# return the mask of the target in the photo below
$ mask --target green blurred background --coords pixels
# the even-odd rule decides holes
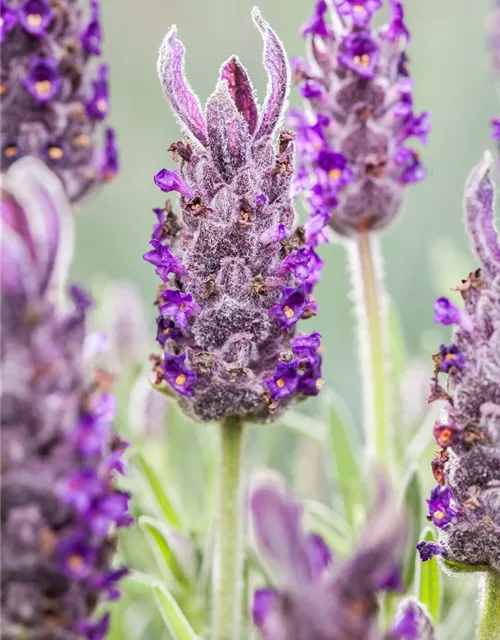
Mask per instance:
[[[101,4],[105,38],[105,55],[111,67],[112,124],[116,127],[121,151],[121,172],[116,181],[106,188],[78,220],[76,261],[73,276],[90,288],[98,276],[129,279],[138,284],[146,303],[153,299],[157,283],[152,269],[140,257],[147,248],[153,218],[150,209],[165,200],[152,183],[153,173],[165,166],[173,167],[166,147],[180,137],[178,127],[163,97],[156,75],[156,51],[169,26],[175,23],[187,50],[187,75],[203,102],[213,90],[220,64],[230,55],[236,52],[249,71],[261,99],[267,82],[261,65],[262,43],[250,17],[253,0],[142,0],[103,0]],[[434,128],[422,157],[430,175],[424,182],[408,190],[405,209],[398,224],[382,239],[388,288],[399,309],[411,354],[430,354],[441,337],[432,320],[432,303],[439,286],[454,286],[455,280],[447,280],[449,271],[458,277],[454,265],[447,264],[450,243],[465,255],[459,270],[465,276],[474,265],[463,227],[461,205],[464,181],[472,165],[478,161],[485,147],[489,147],[489,119],[498,111],[494,80],[487,67],[484,26],[489,7],[489,0],[406,0],[406,18],[413,34],[409,52],[416,89],[416,108],[430,110]],[[331,245],[320,248],[326,263],[325,275],[317,290],[321,314],[307,324],[307,330],[317,328],[323,335],[326,383],[344,397],[357,419],[361,416],[360,387],[357,371],[358,352],[352,330],[353,317],[349,295],[349,280],[343,247]],[[284,42],[290,56],[303,54],[303,42],[297,30],[312,9],[314,0],[260,0],[260,9]],[[299,105],[297,90],[292,91],[292,104]]]

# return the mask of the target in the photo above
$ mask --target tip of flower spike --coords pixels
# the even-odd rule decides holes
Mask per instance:
[[[263,17],[260,10],[257,6],[254,6],[251,12],[252,18],[255,24],[259,26],[262,26],[263,21]]]

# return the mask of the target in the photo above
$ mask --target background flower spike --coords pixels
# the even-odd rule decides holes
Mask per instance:
[[[102,130],[99,124],[108,117],[110,101],[107,64],[102,64],[95,69],[94,59],[101,54],[102,34],[99,13],[99,3],[95,0],[68,0],[64,2],[51,2],[47,0],[25,0],[16,4],[15,10],[2,1],[2,59],[1,110],[2,122],[0,166],[4,172],[18,159],[29,155],[39,158],[62,180],[67,195],[72,204],[80,204],[86,195],[96,190],[98,186],[114,178],[118,170],[118,153],[113,129]]]
[[[2,298],[1,321],[2,343],[1,363],[2,367],[2,521],[1,528],[2,600],[1,630],[4,637],[104,638],[109,625],[109,613],[95,620],[93,616],[98,603],[120,597],[119,582],[129,571],[124,567],[112,568],[111,561],[116,542],[115,528],[131,524],[128,508],[129,494],[117,488],[115,475],[125,472],[122,457],[126,445],[114,431],[115,401],[110,392],[112,377],[96,369],[85,359],[89,337],[86,331],[88,311],[92,304],[90,297],[76,285],[70,286],[65,304],[52,294],[52,282],[59,284],[66,274],[69,238],[65,232],[70,206],[63,196],[58,180],[40,161],[29,158],[16,163],[4,176],[2,194],[2,223],[7,231],[2,238],[2,261],[15,255],[18,279],[2,277]],[[9,250],[14,241],[19,251]]]

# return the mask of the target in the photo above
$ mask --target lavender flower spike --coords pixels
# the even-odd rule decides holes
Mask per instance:
[[[161,191],[179,193],[181,216],[175,216],[168,201],[164,209],[157,209],[150,250],[144,256],[162,280],[158,295],[158,340],[164,355],[153,358],[158,384],[173,392],[188,413],[199,420],[221,420],[233,416],[249,421],[265,421],[275,417],[293,401],[317,394],[322,385],[318,334],[314,334],[305,349],[308,336],[294,337],[298,320],[315,315],[317,307],[311,292],[319,278],[322,263],[307,240],[304,228],[298,227],[289,192],[294,168],[294,135],[285,129],[279,133],[278,148],[274,150],[274,136],[282,118],[289,87],[289,69],[282,44],[256,8],[252,16],[264,40],[264,63],[270,80],[263,108],[258,109],[252,84],[243,66],[235,55],[223,64],[217,85],[203,112],[184,75],[184,49],[172,27],[159,50],[158,71],[164,92],[185,131],[186,139],[170,145],[174,161],[180,160],[179,172],[163,168],[153,179]]]
[[[280,577],[280,587],[261,589],[255,592],[252,611],[254,623],[263,640],[337,640],[341,638],[361,640],[435,640],[432,626],[422,609],[413,601],[406,601],[400,614],[389,632],[385,635],[379,630],[377,593],[388,589],[399,572],[404,551],[405,531],[403,518],[386,486],[381,481],[378,496],[357,549],[352,557],[342,561],[333,558],[327,546],[317,534],[306,533],[301,529],[301,505],[272,488],[264,487],[255,489],[251,497],[251,508],[256,539],[260,549],[272,562]]]
[[[446,399],[448,404],[434,430],[437,442],[441,449],[432,467],[438,484],[429,499],[430,516],[439,529],[439,551],[446,561],[468,565],[473,569],[500,571],[500,404],[500,289],[500,243],[494,224],[494,188],[491,178],[492,156],[488,152],[481,162],[473,169],[466,185],[465,196],[466,222],[472,246],[482,265],[457,287],[465,303],[463,314],[467,319],[466,327],[461,323],[454,328],[453,345],[462,355],[462,364],[444,368],[440,362],[449,355],[435,355],[436,370],[432,385],[431,399]],[[445,371],[448,379],[445,391],[439,379]],[[428,554],[424,548],[424,560]]]
[[[430,128],[429,113],[414,113],[413,86],[404,49],[409,39],[409,32],[404,22],[402,2],[390,1],[391,15],[388,25],[378,28],[373,27],[373,16],[382,6],[381,0],[333,0],[329,3],[324,0],[317,0],[314,15],[303,28],[303,33],[310,42],[311,61],[299,59],[293,61],[294,76],[307,103],[306,113],[293,111],[289,119],[298,133],[299,185],[317,215],[327,213],[331,227],[342,236],[352,237],[366,231],[381,230],[389,226],[399,213],[405,187],[426,177],[417,152],[406,144],[413,138],[425,143]]]
[[[126,568],[110,569],[113,542],[110,530],[130,523],[127,507],[129,496],[115,487],[114,475],[123,472],[121,455],[125,445],[113,431],[114,399],[109,390],[110,376],[98,371],[92,373],[89,363],[84,363],[85,324],[91,299],[74,284],[69,290],[69,304],[61,303],[61,286],[65,281],[70,253],[65,245],[71,244],[71,211],[59,179],[38,159],[25,158],[13,164],[4,177],[1,206],[2,236],[1,320],[2,410],[2,549],[2,602],[1,623],[2,637],[104,639],[107,630],[108,615],[96,621],[90,618],[98,602],[119,597],[118,582],[127,572]]]
[[[118,166],[117,151],[112,129],[100,131],[99,124],[107,116],[109,105],[107,65],[100,65],[99,70],[93,70],[93,59],[101,54],[102,37],[98,0],[68,0],[64,2],[52,2],[48,0],[20,0],[14,3],[1,0],[2,79],[0,87],[2,99],[1,167],[4,172],[19,158],[30,155],[42,159],[62,180],[68,197],[72,203],[76,203],[103,182],[107,182],[115,176]]]

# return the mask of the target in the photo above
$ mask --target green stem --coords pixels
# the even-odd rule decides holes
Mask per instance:
[[[369,459],[375,459],[388,470],[392,471],[391,438],[390,381],[389,368],[388,339],[386,335],[385,296],[381,265],[381,258],[377,239],[373,234],[363,233],[351,244],[351,258],[356,304],[358,308],[358,341],[360,346],[362,371],[367,454]]]
[[[242,562],[240,514],[240,504],[239,495],[241,458],[244,429],[242,422],[235,418],[230,418],[221,423],[220,431],[221,445],[219,500],[217,527],[217,565],[214,572],[214,599],[213,640],[238,640],[241,614],[242,570]]]
[[[500,573],[496,571],[489,571],[485,576],[485,582],[483,598],[480,608],[477,640],[500,640]]]

